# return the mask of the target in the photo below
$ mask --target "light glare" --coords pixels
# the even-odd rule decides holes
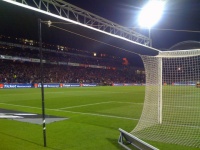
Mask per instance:
[[[143,8],[140,14],[139,19],[139,24],[140,26],[145,28],[149,28],[149,29],[156,24],[159,20],[161,18],[164,7],[164,1],[160,0],[150,0]]]

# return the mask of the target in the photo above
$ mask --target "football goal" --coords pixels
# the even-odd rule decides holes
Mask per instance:
[[[141,116],[137,125],[130,133],[132,135],[140,139],[147,140],[176,144],[195,147],[200,147],[200,88],[197,88],[197,83],[199,83],[200,77],[200,49],[194,49],[190,50],[186,50],[166,51],[161,52],[156,56],[141,56],[144,64],[146,74],[146,78],[145,97],[143,109]]]

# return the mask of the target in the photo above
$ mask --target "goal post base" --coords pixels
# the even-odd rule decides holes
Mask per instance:
[[[197,88],[200,88],[200,82],[197,82],[196,85]]]
[[[134,147],[140,150],[160,150],[155,147],[145,142],[131,134],[119,128],[120,134],[118,141],[118,143],[122,146],[127,150],[131,150],[131,148],[126,145],[130,144]]]

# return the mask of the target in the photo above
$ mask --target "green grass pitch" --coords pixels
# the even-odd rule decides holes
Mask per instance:
[[[129,132],[135,127],[141,114],[143,105],[145,88],[144,86],[130,86],[128,87],[93,87],[71,88],[52,88],[44,89],[45,93],[45,98],[46,114],[65,117],[69,119],[52,123],[46,125],[47,147],[43,147],[43,140],[42,125],[28,123],[5,119],[0,119],[0,149],[3,150],[95,150],[124,150],[118,143],[119,132],[117,128],[121,128]],[[0,108],[40,114],[42,113],[41,106],[41,89],[0,89]],[[154,146],[162,150],[197,150],[197,148],[186,147],[182,146],[151,141],[146,141]]]

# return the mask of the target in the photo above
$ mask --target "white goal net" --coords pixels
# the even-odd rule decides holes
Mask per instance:
[[[169,51],[161,52],[156,56],[141,56],[144,63],[146,75],[146,79],[145,98],[143,109],[141,117],[136,127],[131,133],[135,136],[142,139],[183,145],[195,147],[200,147],[200,88],[198,88],[196,84],[200,82],[200,48],[195,50]]]

